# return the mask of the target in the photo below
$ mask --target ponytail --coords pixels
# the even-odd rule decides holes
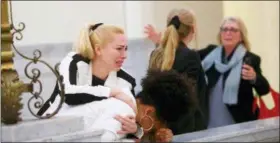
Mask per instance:
[[[170,70],[172,67],[174,62],[176,49],[178,46],[179,40],[179,36],[177,31],[174,25],[169,25],[166,30],[158,48],[152,53],[149,66],[150,69],[160,69],[161,71],[166,70]]]
[[[162,42],[162,46],[164,51],[163,53],[163,57],[164,57],[162,62],[161,69],[162,70],[170,70],[172,67],[174,62],[176,49],[178,45],[179,41],[179,36],[177,31],[173,25],[172,25],[168,27],[164,34],[164,36]]]
[[[90,27],[93,25],[87,25],[87,26],[82,29],[81,28],[80,34],[78,39],[77,44],[75,47],[76,52],[80,54],[84,57],[90,59],[92,59],[94,55],[92,54],[94,54],[93,50],[93,46],[90,39],[90,30],[91,32]]]

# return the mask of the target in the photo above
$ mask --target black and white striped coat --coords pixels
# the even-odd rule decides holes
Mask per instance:
[[[117,99],[113,98],[108,98],[110,94],[112,88],[118,88],[122,89],[125,93],[131,97],[136,105],[134,89],[136,85],[135,79],[122,69],[118,71],[114,71],[110,73],[105,82],[104,81],[92,75],[91,61],[74,52],[70,52],[61,62],[59,68],[59,72],[63,77],[63,81],[65,89],[65,102],[59,112],[56,116],[61,116],[70,115],[81,116],[85,117],[85,126],[89,130],[108,130],[112,132],[116,133],[116,131],[121,130],[121,124],[113,118],[116,114],[126,115],[130,114],[135,115],[135,114],[131,107],[125,103]],[[56,96],[59,94],[54,94],[45,104],[43,108],[37,113],[40,115],[44,115],[49,113],[53,113],[56,108],[57,108],[60,101],[60,96]],[[139,138],[144,134],[141,128],[135,135]],[[122,138],[123,136],[116,135],[116,139]],[[57,85],[55,91],[58,91],[58,87]]]

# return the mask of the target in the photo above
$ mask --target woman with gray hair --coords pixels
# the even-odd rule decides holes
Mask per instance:
[[[253,87],[259,95],[266,95],[269,91],[269,84],[266,79],[262,74],[260,66],[261,58],[257,55],[251,52],[250,51],[250,44],[247,35],[247,29],[243,21],[237,17],[228,17],[223,20],[217,37],[220,44],[219,46],[211,45],[204,49],[199,51],[202,61],[202,65],[206,73],[208,79],[209,97],[209,108],[210,112],[208,128],[216,127],[249,121],[257,119],[258,115],[258,112],[254,113],[252,111],[252,106],[254,98]]]

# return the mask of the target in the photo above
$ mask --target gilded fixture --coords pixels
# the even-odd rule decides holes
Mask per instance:
[[[13,38],[16,38],[16,40],[22,40],[23,36],[21,32],[25,29],[25,24],[21,22],[18,26],[20,28],[16,28],[13,22],[12,7],[11,1],[1,1],[1,107],[1,121],[5,124],[14,124],[21,121],[20,115],[20,111],[23,106],[20,101],[22,93],[26,92],[30,92],[33,96],[28,100],[28,108],[31,114],[36,117],[42,119],[49,118],[55,115],[59,110],[61,106],[64,101],[64,86],[62,83],[62,79],[59,74],[57,68],[57,64],[54,69],[46,62],[40,59],[42,54],[38,49],[33,52],[33,57],[28,57],[24,55],[15,47]],[[39,109],[44,104],[44,100],[40,95],[42,91],[42,84],[39,78],[41,74],[40,70],[36,68],[32,68],[31,70],[28,70],[30,65],[40,63],[41,63],[47,66],[55,75],[57,79],[58,84],[61,90],[60,91],[61,100],[59,105],[55,111],[51,114],[44,116],[39,116],[31,110],[31,100],[40,100],[35,102],[34,107]],[[31,81],[27,84],[19,80],[18,74],[14,66],[13,58],[14,54],[13,50],[24,59],[31,61],[26,65],[24,70],[25,74]],[[39,85],[38,91],[34,91],[33,87],[34,83]]]

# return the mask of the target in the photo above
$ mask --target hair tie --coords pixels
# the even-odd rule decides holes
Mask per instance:
[[[169,23],[168,26],[173,25],[174,25],[174,27],[178,30],[180,26],[181,23],[178,16],[174,16]]]
[[[90,30],[94,31],[96,29],[101,25],[103,25],[103,23],[100,23],[90,26]]]

